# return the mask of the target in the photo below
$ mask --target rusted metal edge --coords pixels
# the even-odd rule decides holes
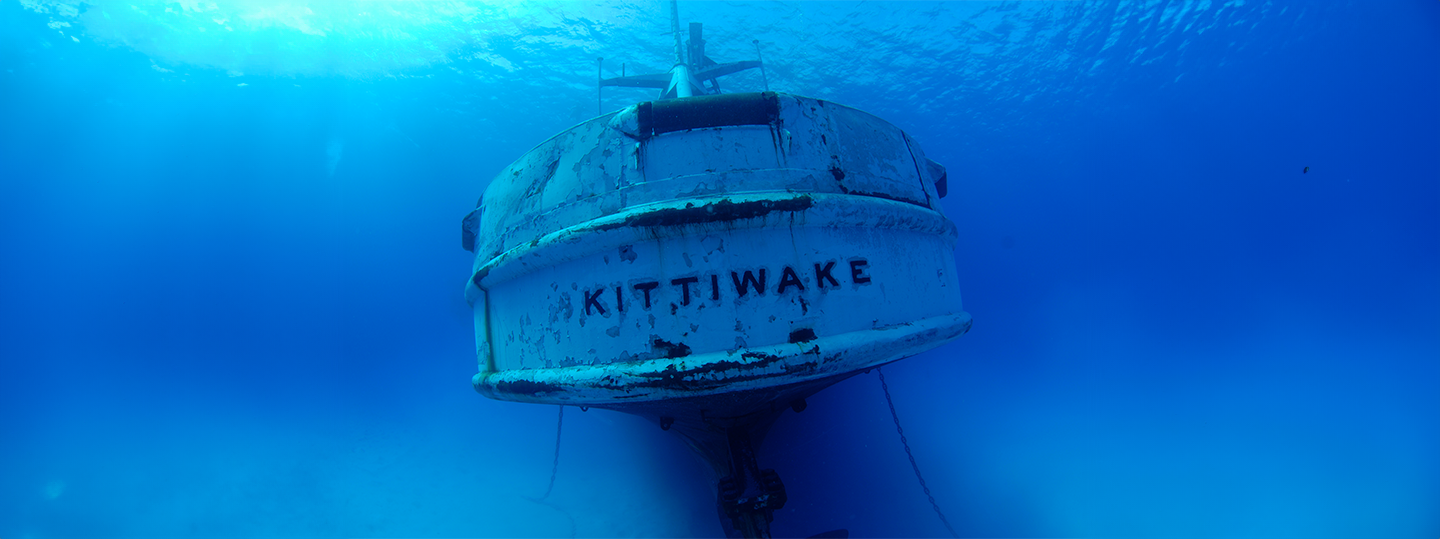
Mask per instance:
[[[799,212],[811,208],[814,202],[810,195],[802,195],[791,198],[750,200],[735,201],[727,197],[716,201],[698,205],[691,202],[680,208],[665,208],[628,214],[622,222],[596,225],[593,230],[607,230],[626,227],[634,227],[681,226],[723,222],[731,222],[759,218],[775,212]]]
[[[626,185],[614,190],[564,202],[540,211],[526,213],[527,221],[522,224],[516,223],[501,227],[498,235],[507,235],[559,216],[624,202],[631,193],[644,196],[648,185],[673,182],[699,187],[720,180],[732,182],[754,180],[765,187],[745,191],[697,190],[675,193],[665,200],[692,200],[696,197],[713,197],[736,193],[780,193],[784,195],[807,194],[839,194],[874,197],[911,204],[943,214],[943,211],[924,202],[893,193],[851,189],[841,181],[850,175],[867,173],[852,171],[847,173],[835,166],[823,171],[803,168],[785,168],[734,170],[718,173],[710,171],[679,175],[657,180]],[[481,234],[478,222],[472,232],[462,220],[462,247],[477,255],[477,262],[493,258],[492,252],[496,255],[525,244],[533,239],[507,238],[503,241],[512,243],[510,247],[496,246],[481,240],[481,235],[493,237],[498,233]],[[553,223],[555,227],[579,225],[575,222]],[[618,211],[629,211],[653,202],[623,208]],[[821,180],[821,173],[829,175],[832,180]],[[474,234],[474,240],[465,239],[467,234]],[[471,215],[483,211],[477,208]],[[527,229],[523,236],[530,237]]]
[[[466,299],[473,304],[479,293],[525,273],[632,244],[694,233],[694,226],[722,226],[728,230],[774,227],[774,219],[786,219],[785,226],[828,228],[871,228],[908,230],[944,238],[953,244],[957,237],[956,225],[934,210],[900,202],[865,196],[833,194],[771,192],[766,193],[732,194],[674,200],[643,205],[556,231],[506,251],[479,266],[466,286]]]
[[[773,125],[779,116],[778,93],[764,92],[699,96],[683,99],[665,100],[641,103],[638,107],[639,116],[638,121],[640,134],[645,138],[666,133],[702,128],[747,125]]]
[[[971,316],[964,311],[907,323],[828,336],[808,341],[747,348],[690,356],[568,367],[481,372],[472,377],[472,383],[478,392],[490,398],[520,402],[596,406],[706,396],[816,380],[872,367],[910,356],[941,345],[966,333],[972,324]],[[876,332],[882,333],[885,338],[877,339]]]

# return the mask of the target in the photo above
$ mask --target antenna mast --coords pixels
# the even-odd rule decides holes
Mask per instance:
[[[689,24],[690,42],[687,50],[682,37],[678,13],[678,0],[671,0],[671,26],[674,43],[674,64],[668,72],[628,76],[599,80],[599,87],[610,86],[640,88],[652,88],[661,90],[658,99],[684,98],[701,95],[712,95],[721,93],[717,78],[752,68],[763,67],[761,61],[748,61],[717,63],[705,55],[702,24],[693,22]]]
[[[678,0],[671,0],[671,19],[672,33],[675,43],[675,65],[684,65],[686,62],[683,52],[682,41],[680,30],[678,12]]]

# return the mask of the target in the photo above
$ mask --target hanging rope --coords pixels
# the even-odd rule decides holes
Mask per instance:
[[[563,425],[563,417],[564,405],[558,407],[559,411],[557,419],[556,444],[555,443],[554,457],[552,467],[552,472],[547,489],[543,495],[538,500],[544,500],[552,492],[558,470],[560,450],[561,432]]]
[[[941,510],[926,483],[917,464],[902,428],[882,371],[878,367],[876,370],[891,414],[894,421],[903,446],[911,465],[922,488],[934,510],[942,523],[953,537],[959,537]]]
[[[556,443],[551,477],[545,493],[539,499],[521,495],[521,497],[535,503],[549,507],[564,515],[568,521],[570,526],[570,536],[572,539],[576,537],[577,529],[574,518],[563,508],[551,502],[544,500],[552,493],[558,470],[560,442],[561,431],[563,424],[563,415],[564,407],[563,405],[559,407],[557,420]]]

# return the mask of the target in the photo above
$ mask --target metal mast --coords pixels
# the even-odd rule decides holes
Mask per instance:
[[[606,86],[660,89],[659,99],[684,98],[703,95],[712,95],[721,93],[717,78],[748,69],[762,67],[761,61],[744,61],[724,63],[717,63],[705,55],[702,24],[693,22],[689,24],[689,47],[685,46],[681,31],[678,13],[678,0],[671,0],[671,26],[674,43],[674,64],[668,72],[619,77],[607,79],[602,78],[599,82],[600,87]]]

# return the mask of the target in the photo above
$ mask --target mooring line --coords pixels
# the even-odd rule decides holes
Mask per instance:
[[[560,451],[561,432],[563,425],[563,417],[564,405],[558,406],[559,410],[557,421],[556,439],[552,469],[552,473],[546,491],[539,499],[543,500],[549,496],[552,491],[557,476]]]
[[[569,522],[571,531],[570,536],[572,539],[576,537],[577,528],[574,518],[566,510],[555,504],[546,500],[551,493],[557,476],[559,459],[561,435],[563,424],[563,416],[564,406],[560,405],[557,417],[556,443],[554,453],[554,457],[552,465],[552,472],[547,489],[541,497],[537,498],[522,495],[521,497],[535,503],[549,507],[559,512],[566,517]]]
[[[923,477],[903,431],[884,376],[880,368],[876,368],[883,391],[898,433],[905,451],[916,476],[931,505],[942,523],[953,537],[959,537],[938,505]]]

